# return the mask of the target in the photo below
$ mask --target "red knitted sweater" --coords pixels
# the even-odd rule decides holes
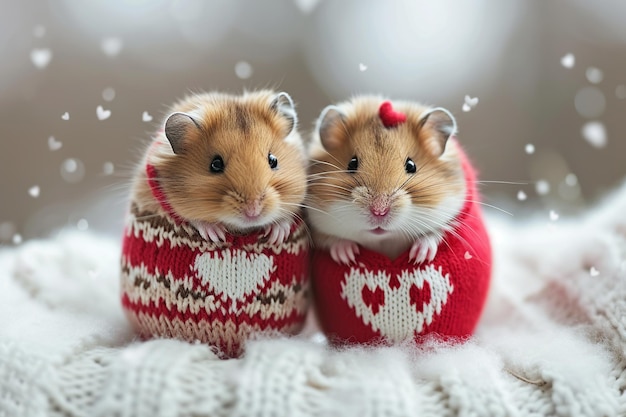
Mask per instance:
[[[123,237],[121,286],[122,304],[129,320],[143,337],[173,337],[189,341],[199,341],[216,346],[227,358],[241,355],[245,340],[254,334],[280,332],[294,334],[302,328],[307,311],[308,263],[308,236],[303,222],[294,222],[288,240],[280,245],[268,245],[260,233],[243,236],[227,235],[226,242],[217,244],[204,240],[195,228],[175,215],[153,178],[157,173],[148,164],[147,171],[154,197],[162,204],[159,213],[145,212],[133,201]]]
[[[467,186],[466,202],[456,220],[455,234],[447,233],[444,238],[446,243],[441,243],[433,262],[416,265],[409,261],[409,249],[394,260],[362,247],[355,266],[340,265],[332,260],[328,251],[314,250],[312,265],[312,279],[317,312],[322,328],[332,341],[339,343],[363,343],[381,340],[397,342],[431,333],[455,337],[466,337],[472,334],[482,311],[489,287],[492,261],[490,243],[483,221],[475,185],[475,172],[463,154],[463,165]]]

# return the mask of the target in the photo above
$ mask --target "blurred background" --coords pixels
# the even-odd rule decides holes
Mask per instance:
[[[619,0],[508,0],[367,1],[361,0],[80,0],[0,1],[0,245],[14,245],[64,227],[120,235],[125,211],[128,179],[149,135],[160,126],[166,107],[189,92],[219,90],[235,93],[248,89],[271,87],[289,92],[297,103],[302,132],[308,134],[323,106],[358,93],[375,93],[447,107],[458,117],[461,141],[480,171],[485,201],[519,218],[535,215],[550,223],[582,211],[623,181],[626,173],[626,2]]]

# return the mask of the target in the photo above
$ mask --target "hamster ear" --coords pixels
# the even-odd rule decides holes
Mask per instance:
[[[277,112],[282,115],[289,121],[290,125],[289,130],[290,135],[296,127],[297,123],[297,114],[295,110],[295,105],[292,99],[288,94],[284,92],[279,92],[272,101],[270,107]]]
[[[175,154],[180,154],[183,150],[184,146],[183,145],[184,140],[191,128],[192,129],[200,129],[200,126],[193,116],[186,113],[179,112],[175,112],[168,117],[165,123],[165,129],[164,127],[165,134]]]
[[[446,144],[449,138],[457,132],[457,124],[455,119],[451,112],[446,109],[441,107],[437,107],[427,111],[422,115],[418,125],[418,130],[426,127],[432,130],[437,134],[429,139],[436,155],[439,156],[444,152]]]
[[[319,134],[320,140],[324,148],[329,151],[338,147],[342,139],[335,134],[334,129],[339,123],[343,123],[346,117],[345,113],[336,106],[330,105],[323,109],[316,123],[316,130]]]

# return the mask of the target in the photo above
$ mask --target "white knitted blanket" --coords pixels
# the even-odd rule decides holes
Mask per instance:
[[[431,345],[416,347],[329,349],[312,324],[305,335],[291,339],[253,341],[242,360],[217,360],[208,347],[169,340],[136,341],[122,313],[118,297],[119,243],[99,236],[66,232],[51,238],[0,251],[0,417],[77,416],[152,416],[359,416],[626,416],[626,184],[593,212],[570,220],[546,221],[488,221],[495,253],[494,279],[488,305],[474,340],[459,346]]]

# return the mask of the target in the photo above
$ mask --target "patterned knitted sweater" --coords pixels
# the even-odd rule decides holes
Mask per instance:
[[[409,261],[409,250],[392,260],[383,255],[361,247],[354,266],[341,265],[332,260],[328,251],[315,250],[312,263],[314,292],[319,319],[322,327],[331,340],[338,342],[370,342],[383,339],[394,343],[431,333],[455,337],[465,337],[472,334],[482,311],[488,291],[491,274],[491,248],[479,205],[479,199],[475,184],[476,174],[463,152],[459,149],[467,185],[466,202],[460,213],[454,220],[454,230],[445,234],[436,256],[432,262],[415,265]]]
[[[289,238],[281,244],[273,245],[266,243],[261,232],[241,236],[228,234],[225,242],[216,244],[203,239],[197,230],[175,214],[154,179],[156,172],[153,166],[148,164],[146,170],[153,194],[163,209],[157,213],[142,211],[136,202],[132,203],[125,230],[122,249],[122,271],[121,278],[122,304],[135,329],[144,337],[170,337],[211,344],[227,357],[239,356],[247,339],[263,334],[281,333],[294,334],[302,329],[308,306],[308,238],[305,225],[300,221],[293,223]]]

